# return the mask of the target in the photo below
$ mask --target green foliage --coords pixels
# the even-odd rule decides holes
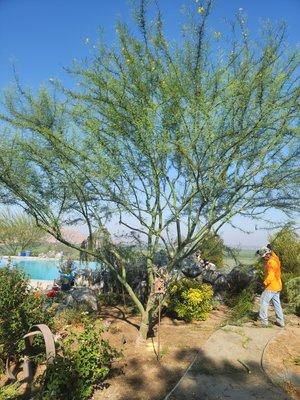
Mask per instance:
[[[253,304],[256,292],[257,284],[252,282],[249,287],[245,288],[242,292],[235,296],[229,294],[225,300],[226,303],[231,309],[229,322],[234,324],[238,324],[252,316]]]
[[[191,280],[184,278],[171,284],[168,289],[169,299],[168,304],[168,308],[172,311],[176,313],[177,317],[184,319],[185,321],[200,320],[206,320],[212,308],[212,301],[213,291],[211,285],[205,284],[201,284],[195,280]]]
[[[209,232],[202,241],[200,247],[199,245],[199,250],[201,254],[201,258],[203,259],[207,259],[218,267],[222,267],[224,264],[224,256],[226,247],[224,244],[224,242],[220,236],[216,234]]]
[[[38,292],[28,290],[28,281],[23,272],[16,268],[5,267],[0,269],[0,359],[5,360],[8,355],[19,357],[24,347],[24,341],[20,339],[29,329],[33,325],[39,323],[44,323],[51,327],[52,321],[52,317],[46,308],[46,297],[40,296]]]
[[[78,334],[72,333],[62,344],[59,355],[55,359],[53,364],[48,366],[43,375],[39,380],[41,386],[41,390],[38,396],[39,400],[85,400],[91,398],[94,388],[102,383],[109,373],[112,361],[121,354],[111,347],[107,341],[101,339],[101,331],[97,331],[94,324],[87,324],[82,332]]]
[[[300,276],[298,276],[287,281],[286,286],[286,290],[289,306],[293,307],[296,313],[296,314],[300,316]]]
[[[233,307],[231,311],[231,321],[234,322],[238,322],[242,320],[243,319],[247,319],[250,315],[250,313],[253,307],[253,302],[255,294],[252,290],[246,289],[244,289],[238,297],[236,301],[236,303]]]
[[[93,316],[90,314],[85,305],[74,305],[74,306],[66,308],[59,312],[57,312],[54,318],[54,326],[56,331],[58,331],[66,326],[70,325],[74,326],[78,325],[82,325],[88,322],[88,321],[91,322]]]
[[[282,284],[281,298],[284,303],[288,303],[289,299],[288,300],[287,286],[286,284],[292,279],[297,277],[299,275],[292,273],[286,272],[282,272],[281,276]]]
[[[100,305],[113,306],[119,305],[124,303],[124,297],[119,293],[109,292],[107,293],[100,293],[98,297]]]
[[[15,384],[11,384],[0,387],[0,400],[15,400],[19,395],[19,383],[13,383]]]
[[[74,261],[70,258],[66,259],[68,260],[61,260],[59,265],[58,270],[60,274],[70,275],[71,274],[76,270],[76,266],[74,265]]]
[[[260,218],[265,207],[295,212],[299,206],[296,190],[299,158],[297,143],[300,93],[297,89],[299,54],[297,49],[287,50],[284,27],[264,25],[261,38],[255,34],[250,38],[243,12],[239,12],[228,33],[214,35],[209,23],[212,1],[202,0],[199,13],[195,6],[193,15],[187,15],[182,33],[177,42],[168,40],[160,13],[147,9],[144,3],[155,6],[155,2],[142,2],[138,13],[137,29],[130,29],[122,22],[117,23],[116,47],[103,43],[96,47],[88,61],[74,64],[68,71],[75,81],[69,90],[57,84],[58,95],[43,87],[38,90],[23,88],[18,80],[15,89],[4,92],[4,102],[0,116],[3,126],[0,135],[0,197],[22,206],[32,214],[44,228],[60,241],[64,241],[61,227],[66,223],[84,223],[91,229],[103,229],[112,215],[117,215],[121,227],[137,243],[144,242],[150,288],[154,272],[153,261],[155,253],[161,243],[169,256],[169,270],[198,248],[212,230],[217,232],[238,214]],[[130,295],[142,315],[151,308],[151,295],[142,304],[128,283],[127,266],[122,257],[122,251],[113,245],[107,252],[98,251],[91,236],[88,248],[89,256],[97,258],[109,267]]]
[[[45,236],[45,232],[37,226],[35,220],[31,217],[27,215],[9,211],[3,211],[0,215],[0,235],[1,253],[9,255],[16,255],[19,251],[30,250],[38,246],[42,241]]]
[[[295,360],[293,360],[295,365],[300,366],[300,356],[298,356],[293,359]]]
[[[291,273],[296,274],[300,277],[300,241],[299,236],[296,231],[292,224],[288,223],[277,233],[270,237],[270,243],[274,251],[279,257],[281,261],[282,265],[282,271],[286,273]]]

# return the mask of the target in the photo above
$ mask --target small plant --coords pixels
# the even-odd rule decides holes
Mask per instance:
[[[161,358],[166,357],[170,352],[170,348],[167,346],[162,346],[162,348],[160,352],[160,354]]]
[[[300,316],[300,276],[299,276],[289,280],[286,284],[286,291],[289,304],[293,307],[297,315]]]
[[[55,328],[57,331],[61,329],[65,326],[67,325],[71,325],[75,326],[78,325],[82,325],[92,320],[91,315],[85,306],[81,305],[78,305],[70,308],[66,308],[62,311],[58,312],[54,318],[54,324]]]
[[[293,361],[295,365],[300,366],[300,356],[296,356],[298,357],[295,357]]]
[[[117,326],[111,326],[109,329],[110,333],[114,334],[118,334],[117,333],[121,332],[120,328]]]
[[[212,301],[213,291],[211,285],[205,284],[201,284],[197,281],[184,278],[179,281],[172,283],[169,287],[169,299],[168,308],[172,311],[180,318],[184,319],[185,321],[200,320],[206,320],[212,308]]]
[[[76,268],[72,259],[70,258],[69,258],[66,260],[61,259],[58,269],[59,273],[63,275],[71,275],[75,272]]]
[[[116,293],[111,292],[107,293],[101,293],[98,298],[99,300],[100,305],[113,306],[115,306],[123,303],[123,298],[121,294],[120,293]]]
[[[21,355],[24,348],[24,342],[22,338],[28,331],[31,326],[38,323],[45,323],[51,327],[53,321],[52,316],[46,309],[46,297],[37,295],[36,291],[30,291],[28,287],[28,280],[22,271],[16,268],[6,267],[0,269],[0,358],[3,362],[10,355],[18,359]]]
[[[94,388],[102,383],[109,373],[112,361],[116,358],[120,356],[120,353],[111,347],[109,343],[101,338],[101,331],[97,331],[94,324],[87,324],[82,332],[78,334],[73,333],[62,343],[60,351],[53,364],[49,366],[39,380],[41,386],[41,390],[37,398],[43,400],[85,400],[91,398]]]
[[[232,297],[228,297],[226,300],[227,305],[231,308],[231,313],[229,322],[235,324],[240,324],[240,322],[245,320],[251,317],[252,307],[253,309],[253,303],[255,295],[256,284],[254,283],[249,285],[249,287],[245,288],[239,295]]]

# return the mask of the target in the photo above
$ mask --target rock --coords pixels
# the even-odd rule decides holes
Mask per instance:
[[[64,298],[63,303],[64,306],[68,307],[72,307],[74,305],[75,301],[71,294],[69,292],[68,295]],[[63,306],[62,308],[64,308]]]
[[[224,302],[224,298],[223,294],[219,293],[215,293],[217,294],[214,294],[213,299],[215,301],[220,302],[218,303],[222,303]]]
[[[183,275],[187,277],[188,278],[195,278],[202,274],[203,273],[203,269],[197,266],[189,266],[182,270]]]
[[[244,289],[249,286],[250,282],[254,279],[255,275],[253,270],[247,271],[247,272],[238,267],[234,267],[231,271],[226,277],[231,291],[235,293],[239,293],[240,292]]]
[[[233,268],[229,274],[225,274],[221,273],[216,270],[214,265],[209,269],[208,264],[204,267],[190,259],[188,259],[182,263],[182,267],[183,267],[181,271],[184,276],[188,278],[195,278],[199,281],[210,284],[213,286],[214,293],[221,293],[228,290],[233,293],[239,293],[249,285],[256,277],[254,269],[246,271],[238,267]]]
[[[90,288],[86,287],[76,287],[78,288],[74,288],[70,291],[68,296],[66,300],[67,304],[67,305],[71,305],[75,302],[80,303],[84,303],[94,311],[98,311],[99,307],[97,296],[97,292]]]
[[[74,284],[76,287],[88,287],[90,286],[90,282],[86,277],[82,275],[77,275],[75,279]]]
[[[104,286],[105,282],[105,278],[108,278],[105,273],[105,271],[93,270],[89,269],[85,269],[80,271],[76,274],[74,283],[76,287],[89,287],[95,289],[102,289]]]
[[[204,270],[204,268],[203,267],[199,265],[199,263],[195,261],[195,259],[191,256],[188,257],[182,261],[181,266],[181,271],[185,277],[190,278],[195,278],[203,274]]]

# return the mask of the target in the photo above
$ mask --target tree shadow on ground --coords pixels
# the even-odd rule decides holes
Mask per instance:
[[[100,309],[99,316],[100,318],[105,319],[110,318],[114,320],[118,320],[123,321],[134,327],[138,330],[139,328],[139,324],[132,322],[126,314],[124,310],[121,308],[117,306],[111,306],[107,307],[104,307],[101,311]]]
[[[127,361],[123,369],[118,367],[113,369],[112,374],[121,378],[118,383],[118,396],[106,397],[106,385],[103,385],[104,389],[99,392],[95,399],[126,400],[164,400],[168,394],[176,385],[185,372],[180,366],[175,366],[184,360],[187,364],[194,360],[184,379],[166,399],[171,400],[290,400],[294,397],[287,394],[280,388],[272,384],[264,374],[259,363],[249,362],[242,360],[232,363],[224,361],[217,363],[206,355],[203,351],[196,348],[189,348],[185,349],[179,349],[173,353],[172,363],[168,363],[163,357],[160,363],[154,358],[150,359],[133,358]],[[29,391],[16,399],[29,399]]]
[[[143,360],[133,359],[128,361],[122,379],[123,385],[120,389],[118,396],[114,398],[110,397],[113,400],[163,400],[174,387],[185,372],[180,367],[176,367],[176,360],[181,361],[185,359],[191,361],[192,356],[196,355],[195,361],[189,370],[181,384],[166,398],[169,400],[290,400],[293,398],[271,382],[263,372],[259,363],[249,362],[240,360],[235,363],[225,362],[217,363],[205,355],[203,351],[194,348],[192,349],[181,349],[176,351],[174,356],[172,365],[165,363],[163,358],[161,364],[154,360],[145,365]],[[152,370],[151,374],[148,373]]]
[[[9,399],[14,400],[25,400],[32,399],[35,392],[32,387],[32,380],[30,377],[26,378],[22,378],[23,373],[22,364],[21,362],[13,365],[12,370],[13,375],[18,376],[16,375],[21,374],[21,378],[17,381],[11,379],[7,377],[4,379],[2,387],[7,386],[5,385],[13,384],[18,381],[18,387],[20,394],[13,397],[9,397]],[[38,366],[34,363],[30,363],[30,368],[32,376],[34,376],[36,372]],[[2,400],[2,398],[0,395],[0,400]]]

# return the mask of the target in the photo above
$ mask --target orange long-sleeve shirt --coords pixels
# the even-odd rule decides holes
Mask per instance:
[[[266,261],[265,266],[265,274],[264,285],[267,290],[278,292],[276,291],[281,291],[282,287],[281,274],[281,264],[279,259],[276,254],[272,252],[271,257]]]

